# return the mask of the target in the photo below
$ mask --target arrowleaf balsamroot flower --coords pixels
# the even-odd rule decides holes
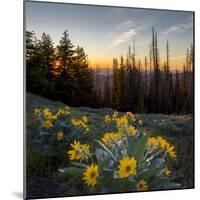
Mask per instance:
[[[60,109],[62,108],[58,109],[58,111],[56,115],[58,117],[63,116],[61,115],[66,115],[70,114],[69,108],[66,106],[62,109]]]
[[[83,116],[82,118],[83,122],[87,124],[88,122],[88,120],[86,116]]]
[[[57,133],[57,140],[59,141],[63,140],[63,132],[61,131]]]
[[[84,129],[88,132],[89,130],[87,123],[88,123],[88,120],[86,116],[84,116],[81,121],[81,119],[76,119],[72,118],[71,121],[72,125],[78,127],[80,127]]]
[[[72,149],[68,151],[68,154],[70,158],[70,160],[76,160],[85,159],[85,158],[87,159],[90,153],[89,146],[90,145],[84,144],[80,144],[80,141],[74,141],[74,144],[71,144]]]
[[[152,148],[154,151],[156,149],[158,145],[158,141],[157,141],[156,137],[149,137],[148,140],[148,147]]]
[[[91,165],[87,167],[83,175],[83,179],[88,186],[90,186],[94,187],[97,183],[97,177],[99,176],[98,165],[97,165],[93,163]]]
[[[35,108],[34,112],[35,114],[39,114],[41,111],[41,109],[39,108]]]
[[[154,150],[158,148],[159,147],[167,152],[170,158],[175,159],[176,159],[176,153],[174,149],[174,146],[169,143],[164,139],[160,136],[156,136],[158,137],[149,137],[148,142],[148,147],[152,148]]]
[[[43,122],[43,126],[48,129],[53,127],[52,121],[48,119],[47,120]]]
[[[44,116],[46,119],[50,119],[52,115],[51,110],[50,112],[49,108],[45,108],[43,111]]]
[[[169,176],[171,172],[169,171],[167,167],[166,166],[163,170],[163,175],[168,177]]]
[[[146,181],[144,180],[140,180],[137,185],[137,191],[144,191],[148,190],[148,186]]]
[[[125,128],[127,132],[128,136],[129,135],[135,136],[137,132],[137,130],[134,126],[130,125],[129,126],[125,126]]]
[[[159,144],[161,149],[165,149],[167,142],[167,141],[160,136],[159,137],[158,135],[157,140]]]
[[[132,120],[134,123],[136,120],[135,115],[134,114],[130,112],[126,112],[126,116]]]
[[[120,126],[127,126],[128,124],[128,120],[126,115],[123,116],[116,119],[117,129],[118,127],[118,129],[122,127]]]
[[[113,121],[117,119],[119,113],[116,111],[113,113],[112,119]]]
[[[110,123],[112,121],[110,117],[110,115],[106,115],[104,119],[105,123]]]
[[[170,158],[175,159],[176,159],[176,153],[174,149],[174,146],[169,144],[168,142],[166,145],[166,150]]]
[[[69,150],[68,153],[71,161],[72,160],[77,160],[81,159],[81,145],[79,141],[74,141],[74,144],[71,144],[72,150]]]
[[[83,159],[88,159],[88,158],[90,154],[90,149],[89,151],[90,146],[87,144],[82,144],[81,147],[82,154],[81,157]]]
[[[137,174],[136,170],[137,164],[137,160],[133,157],[129,158],[128,155],[126,158],[125,156],[122,160],[118,161],[121,163],[118,166],[119,171],[118,172],[118,173],[120,177],[120,178],[124,178],[129,176],[130,175],[135,175]]]
[[[124,135],[119,132],[114,133],[116,132],[108,132],[106,133],[105,133],[103,137],[101,139],[103,143],[109,146],[111,146],[116,143],[120,141],[124,141],[122,140],[126,139],[122,136]]]

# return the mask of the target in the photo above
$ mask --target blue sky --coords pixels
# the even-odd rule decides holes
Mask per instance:
[[[26,2],[25,6],[26,10],[26,30],[34,31],[39,38],[43,32],[49,33],[53,40],[55,45],[57,45],[61,37],[64,30],[68,28],[70,38],[74,45],[81,45],[89,56],[89,61],[92,66],[99,64],[101,66],[111,66],[113,57],[119,57],[121,54],[126,56],[128,45],[132,44],[133,38],[136,46],[136,55],[138,59],[144,60],[144,56],[149,56],[149,47],[151,40],[151,29],[153,25],[158,33],[158,43],[160,52],[161,62],[164,62],[166,44],[166,40],[169,39],[171,66],[180,68],[182,65],[187,47],[190,47],[193,41],[193,12],[168,11],[140,9],[94,6],[66,4],[52,3],[30,2]]]

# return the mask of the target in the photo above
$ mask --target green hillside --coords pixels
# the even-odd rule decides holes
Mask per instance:
[[[58,109],[64,106],[64,104],[60,102],[54,102],[30,93],[28,93],[26,97],[27,106],[26,104],[27,128],[27,182],[27,189],[31,195],[30,197],[37,197],[44,193],[46,196],[56,195],[61,196],[65,195],[82,194],[89,192],[84,190],[80,181],[69,177],[59,178],[57,175],[58,168],[68,164],[69,162],[66,155],[66,151],[64,149],[64,154],[60,157],[46,155],[33,145],[40,140],[37,136],[37,127],[36,118],[33,110],[38,107],[43,108],[48,108],[53,111]],[[143,120],[143,127],[154,135],[161,135],[168,139],[175,146],[177,153],[177,159],[174,163],[169,163],[170,169],[173,173],[172,179],[181,183],[183,188],[188,187],[193,187],[193,120],[192,115],[179,115],[147,114],[136,114],[136,118]],[[87,116],[90,129],[90,137],[86,138],[85,141],[97,139],[100,139],[106,130],[106,124],[104,123],[104,115],[113,114],[114,110],[107,108],[95,109],[84,107],[70,107],[70,113],[73,118],[80,118],[83,116]],[[92,149],[97,144],[92,143]],[[40,186],[42,185],[46,185],[46,187]]]

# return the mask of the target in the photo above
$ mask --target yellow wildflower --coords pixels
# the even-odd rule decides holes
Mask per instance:
[[[124,126],[128,124],[128,120],[126,116],[125,115],[121,117],[116,119],[117,127],[120,128],[122,126]]]
[[[138,123],[140,125],[142,125],[143,122],[141,121],[143,120],[139,120]]]
[[[110,115],[106,115],[104,119],[105,123],[107,123],[111,122],[111,120]]]
[[[167,167],[165,167],[163,171],[163,175],[168,177],[169,176],[171,172],[169,171]]]
[[[146,181],[144,180],[140,180],[137,185],[137,191],[144,191],[148,190],[148,186]]]
[[[53,127],[53,125],[51,121],[52,120],[47,119],[47,120],[43,122],[43,126],[48,129]]]
[[[159,147],[167,152],[172,159],[175,159],[176,157],[176,153],[174,149],[174,146],[169,144],[167,141],[160,136],[156,137],[150,137],[148,140],[148,146],[153,149],[155,150],[158,146]]]
[[[57,140],[59,141],[63,140],[63,132],[61,131],[57,133]]]
[[[86,116],[83,116],[82,118],[83,122],[87,124],[88,122],[88,120]]]
[[[89,151],[90,146],[87,144],[83,144],[82,146],[81,144],[81,149],[82,153],[81,158],[83,159],[87,159],[90,154],[90,149]]]
[[[50,112],[49,108],[45,108],[43,111],[44,117],[48,119],[51,119],[52,115],[51,110]]]
[[[130,125],[131,126],[125,126],[126,130],[127,131],[129,135],[135,136],[137,132],[137,130],[134,126]]]
[[[147,134],[147,133],[144,129],[143,134],[145,137]]]
[[[97,177],[99,176],[98,165],[92,163],[91,165],[87,167],[83,175],[83,179],[88,186],[90,186],[94,187],[97,183]]]
[[[158,142],[156,138],[157,137],[149,137],[148,140],[148,144],[150,147],[151,148],[155,150],[158,146]]]
[[[87,132],[88,130],[88,128],[87,124],[83,121],[79,119],[73,119],[72,117],[71,121],[72,125],[79,127],[81,127],[85,129],[86,129]]]
[[[71,121],[72,125],[77,126],[79,126],[79,121],[76,120],[72,118]]]
[[[115,120],[118,116],[119,113],[116,111],[113,113],[112,120]]]
[[[113,142],[119,142],[117,141],[123,140],[121,133],[108,132],[106,133],[105,133],[103,137],[101,139],[103,143],[109,146],[111,146],[115,143]]]
[[[120,177],[123,178],[128,177],[130,175],[135,175],[137,174],[136,170],[137,164],[137,159],[136,161],[134,157],[130,158],[127,156],[128,157],[124,157],[122,160],[118,161],[121,163],[118,166],[119,170],[118,172]]]
[[[160,135],[159,137],[158,135],[157,140],[159,144],[162,149],[165,149],[167,143],[165,139],[163,139]]]
[[[82,121],[80,121],[80,126],[81,126],[86,129],[87,127],[87,125]]]
[[[62,109],[58,109],[58,111],[56,115],[58,117],[62,115],[63,114],[63,110]]]
[[[70,114],[70,113],[68,109],[70,108],[67,107],[62,108],[64,109],[58,109],[58,111],[56,115],[58,117],[63,115],[67,115]]]
[[[71,144],[71,146],[73,149],[68,151],[68,153],[71,161],[72,160],[77,160],[81,159],[81,145],[79,141],[74,141],[74,144]]]
[[[170,157],[170,158],[175,159],[176,159],[176,153],[174,149],[174,146],[169,144],[168,142],[166,145],[166,150]]]
[[[130,112],[126,112],[126,116],[131,119],[131,120],[135,122],[136,120],[136,119],[134,114]]]
[[[41,112],[41,109],[39,108],[35,108],[34,113],[37,114]]]
[[[72,150],[70,150],[69,149],[68,154],[70,158],[70,160],[78,160],[88,158],[89,154],[90,154],[89,145],[85,144],[80,144],[80,142],[78,141],[74,141],[74,144],[71,144]]]

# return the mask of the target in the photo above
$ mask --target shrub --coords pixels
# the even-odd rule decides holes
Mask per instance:
[[[143,128],[142,124],[143,124],[142,120],[138,120],[132,113],[128,112],[124,115],[120,116],[118,112],[114,112],[114,115],[105,115],[105,122],[107,125],[107,131],[100,140],[95,140],[96,148],[94,152],[91,152],[89,144],[85,144],[80,140],[75,140],[70,146],[68,153],[72,166],[60,169],[59,170],[60,176],[64,176],[69,175],[73,177],[81,177],[86,186],[94,189],[91,191],[109,192],[140,191],[175,188],[182,186],[177,183],[173,183],[170,178],[171,173],[168,168],[167,163],[176,159],[176,154],[174,146],[170,144],[167,140],[160,136],[153,137],[150,133]]]

